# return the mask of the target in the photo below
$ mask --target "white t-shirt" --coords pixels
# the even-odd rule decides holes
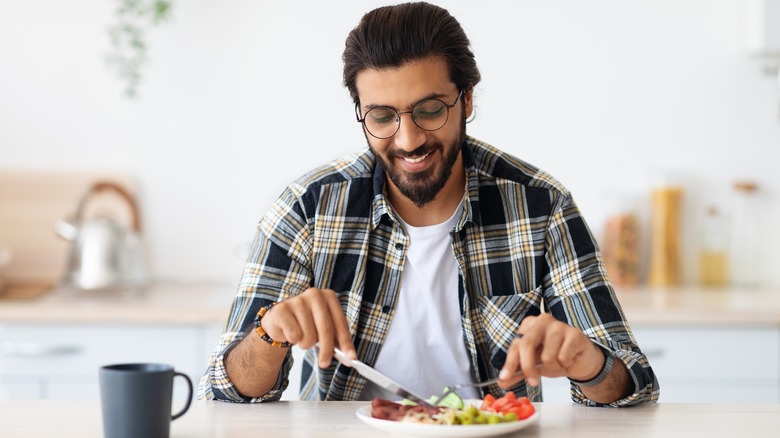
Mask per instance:
[[[431,226],[414,227],[402,222],[410,241],[403,270],[400,293],[386,339],[378,355],[375,368],[416,394],[424,398],[441,393],[445,386],[472,381],[471,366],[463,335],[458,294],[458,266],[452,250],[449,232],[454,229],[462,211],[462,203],[450,219],[443,223]],[[376,397],[395,400],[399,398],[369,381],[362,394],[362,400],[369,400]],[[472,388],[457,391],[464,398],[480,398],[477,390]]]

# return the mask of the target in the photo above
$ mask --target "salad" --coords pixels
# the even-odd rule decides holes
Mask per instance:
[[[489,394],[482,400],[479,406],[472,405],[466,406],[460,396],[454,393],[442,400],[433,408],[418,405],[407,400],[399,403],[379,398],[373,399],[371,405],[371,416],[380,419],[410,423],[452,425],[478,425],[503,423],[527,419],[535,413],[535,408],[527,397],[516,397],[514,393],[509,392],[498,399]]]

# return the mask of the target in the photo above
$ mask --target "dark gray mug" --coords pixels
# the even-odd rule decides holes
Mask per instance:
[[[106,438],[169,438],[170,422],[184,414],[188,409],[192,400],[193,388],[190,378],[182,373],[176,372],[171,365],[148,363],[106,365],[100,368],[99,375],[104,434]],[[182,376],[188,384],[189,392],[184,408],[173,416],[171,412],[174,376]]]

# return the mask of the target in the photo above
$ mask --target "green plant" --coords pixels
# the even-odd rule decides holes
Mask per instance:
[[[118,4],[115,12],[116,22],[109,27],[108,31],[111,44],[111,50],[107,55],[105,59],[109,66],[125,84],[125,94],[131,98],[137,97],[142,77],[141,68],[147,61],[148,44],[146,40],[146,30],[161,23],[171,16],[172,0],[117,0]]]

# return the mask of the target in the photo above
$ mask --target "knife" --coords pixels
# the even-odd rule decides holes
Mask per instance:
[[[429,408],[436,408],[427,402],[421,397],[404,388],[389,377],[381,373],[373,368],[358,360],[353,360],[348,357],[339,348],[334,348],[334,357],[341,363],[354,368],[364,377],[381,387],[405,399],[411,400],[419,405]]]

